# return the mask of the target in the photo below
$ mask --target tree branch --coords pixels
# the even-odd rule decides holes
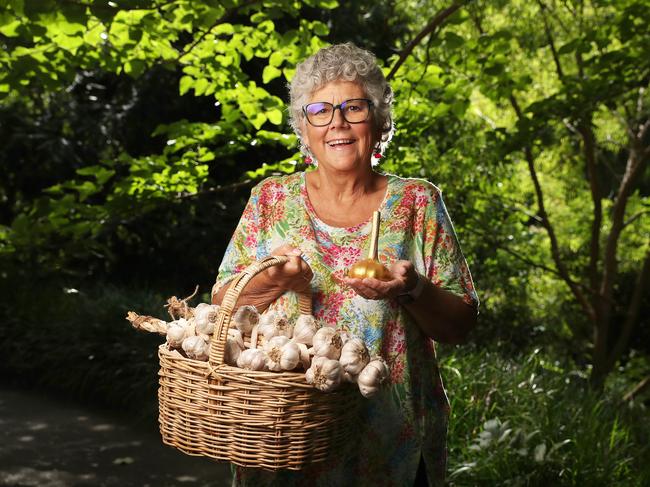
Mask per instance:
[[[648,375],[623,396],[622,401],[624,402],[628,402],[632,400],[641,393],[650,387],[650,375]]]
[[[553,59],[555,64],[557,73],[560,80],[564,80],[564,76],[561,64],[558,53],[556,49],[553,37],[551,33],[546,14],[547,7],[545,5],[541,0],[538,0],[537,2],[541,10],[545,34],[551,50]]]
[[[545,209],[544,198],[541,186],[536,171],[531,147],[527,144],[524,150],[525,157],[528,164],[529,172],[534,186],[539,213],[542,223],[548,234],[551,246],[551,254],[559,273],[561,277],[569,287],[576,299],[592,322],[596,322],[596,316],[595,311],[579,287],[575,284],[561,258],[557,238],[553,227],[550,222],[548,215]],[[514,95],[510,94],[510,101],[517,115],[520,120],[524,118],[523,114]]]
[[[391,80],[397,71],[414,49],[422,40],[426,36],[442,25],[445,20],[454,13],[471,0],[466,0],[454,4],[438,12],[432,19],[407,45],[402,51],[399,58],[395,63],[386,77],[387,80]]]

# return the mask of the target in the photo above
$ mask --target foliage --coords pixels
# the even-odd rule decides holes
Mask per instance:
[[[514,358],[505,358],[497,351],[484,352],[477,348],[470,351],[449,352],[442,360],[442,368],[451,401],[449,486],[477,485],[644,486],[650,478],[650,470],[643,460],[649,453],[647,441],[650,429],[639,419],[647,415],[647,406],[642,402],[623,404],[620,400],[623,390],[635,380],[634,366],[621,371],[620,381],[599,394],[589,389],[587,372],[576,368],[569,362],[537,349]]]
[[[4,142],[0,157],[7,176],[0,183],[0,260],[6,280],[61,279],[67,283],[99,279],[131,285],[155,285],[167,293],[181,294],[198,283],[207,290],[251,184],[263,176],[300,169],[295,135],[289,135],[283,98],[296,63],[326,43],[352,39],[375,50],[388,74],[403,52],[408,54],[394,75],[396,135],[382,164],[391,173],[428,178],[441,186],[482,297],[483,326],[476,338],[508,343],[511,354],[535,341],[571,351],[578,363],[589,363],[597,386],[633,346],[648,354],[648,276],[650,114],[649,0],[583,1],[476,1],[453,4],[461,7],[431,33],[410,44],[436,13],[452,4],[436,0],[340,3],[330,0],[211,1],[161,0],[90,1],[10,0],[0,6],[0,136]]]

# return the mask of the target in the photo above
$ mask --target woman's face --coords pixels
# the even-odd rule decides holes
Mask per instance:
[[[367,121],[359,123],[350,123],[345,120],[340,109],[335,110],[332,122],[328,125],[320,127],[313,126],[305,118],[303,122],[303,142],[307,146],[318,162],[319,166],[340,171],[352,171],[370,167],[373,150],[377,139],[377,135],[374,126],[371,107],[371,114]],[[367,97],[362,87],[356,83],[347,81],[335,81],[328,84],[312,93],[308,103],[327,102],[337,105],[347,100]]]

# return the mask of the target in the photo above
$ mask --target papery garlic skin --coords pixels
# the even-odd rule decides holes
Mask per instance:
[[[189,336],[193,336],[194,332],[189,326],[189,322],[183,318],[168,323],[166,337],[167,342],[170,348],[180,349],[182,346],[183,340]]]
[[[374,396],[378,391],[382,383],[385,381],[389,374],[388,366],[382,358],[377,357],[372,359],[361,372],[357,377],[357,384],[362,395],[367,398]]]
[[[202,361],[207,361],[209,356],[209,343],[205,339],[200,336],[191,336],[183,339],[182,347],[185,352],[189,358]]]
[[[314,334],[313,341],[314,357],[325,357],[331,359],[338,360],[340,357],[342,346],[341,338],[335,329],[328,327],[321,328]]]
[[[247,349],[242,351],[237,360],[237,365],[239,368],[257,371],[266,370],[268,358],[263,350],[259,349]]]
[[[264,346],[264,350],[268,358],[267,365],[268,369],[272,371],[281,371],[282,369],[281,361],[283,352],[282,351],[283,347],[290,341],[286,336],[273,336]]]
[[[308,349],[306,344],[301,343],[297,343],[298,348],[299,346],[300,354],[300,363],[302,367],[305,371],[310,368],[311,362],[311,356]]]
[[[305,373],[305,378],[307,383],[311,384],[318,389],[324,392],[330,392],[336,389],[341,383],[343,371],[338,360],[329,359],[326,357],[321,356],[314,358],[310,367]]]
[[[256,307],[251,305],[243,305],[238,308],[231,321],[240,332],[243,335],[250,335],[254,326],[258,324],[260,317],[260,315]]]
[[[358,375],[368,363],[370,360],[370,356],[366,346],[362,339],[356,337],[348,339],[342,348],[340,358],[341,365],[344,371],[354,376]]]
[[[237,365],[237,361],[239,357],[244,349],[238,342],[237,340],[232,338],[227,338],[224,351],[224,362],[229,365],[233,366]]]
[[[307,314],[301,314],[297,319],[294,326],[292,339],[297,343],[301,343],[309,346],[313,345],[313,337],[319,327],[313,315]]]
[[[282,353],[280,363],[282,370],[286,371],[290,371],[295,369],[301,362],[301,352],[298,344],[292,341],[290,341],[282,347]]]
[[[288,338],[291,338],[293,334],[293,325],[291,325],[285,317],[274,311],[268,311],[260,316],[258,332],[264,336],[267,341],[276,336],[284,336]]]
[[[196,328],[196,334],[212,335],[214,332],[214,324],[217,322],[218,314],[220,307],[217,305],[210,305],[206,303],[200,303],[202,304],[193,309],[194,321]]]

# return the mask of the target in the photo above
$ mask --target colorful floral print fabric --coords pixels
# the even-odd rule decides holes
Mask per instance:
[[[395,300],[365,300],[339,280],[353,263],[366,256],[369,248],[370,220],[353,227],[341,228],[328,225],[318,218],[308,197],[304,172],[288,176],[267,178],[255,187],[222,261],[214,292],[251,263],[269,255],[275,248],[287,243],[299,248],[312,269],[313,314],[323,324],[362,338],[372,354],[379,354],[387,361],[390,371],[389,383],[375,396],[362,402],[362,420],[358,424],[352,451],[335,454],[332,459],[299,472],[270,473],[256,469],[235,468],[234,485],[260,486],[264,485],[381,486],[405,486],[413,484],[421,455],[424,459],[431,485],[442,485],[446,463],[446,437],[449,406],[439,373],[433,341],[425,336],[403,308]],[[379,239],[379,260],[388,267],[396,260],[411,260],[420,274],[426,276],[436,285],[461,296],[469,305],[479,306],[471,277],[439,190],[428,181],[417,179],[406,179],[388,175],[387,191],[380,207],[382,222]],[[288,291],[270,306],[294,319],[298,316],[297,297]]]

